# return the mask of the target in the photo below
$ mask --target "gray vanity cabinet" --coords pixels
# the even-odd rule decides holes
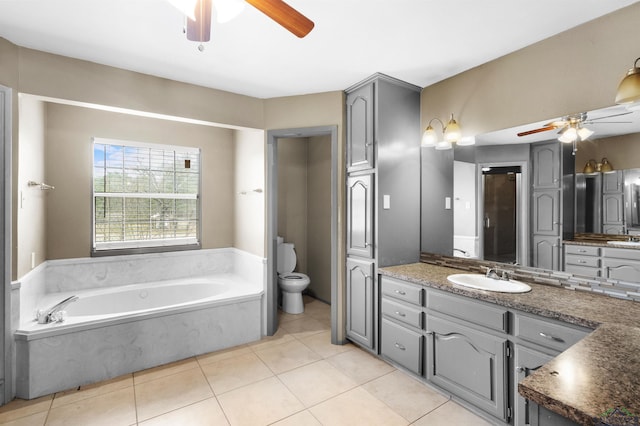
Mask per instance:
[[[604,194],[611,193],[621,193],[623,190],[623,175],[621,170],[614,171],[602,173],[602,191]]]
[[[531,241],[531,265],[538,268],[544,268],[557,270],[561,267],[562,250],[561,241],[573,238],[574,210],[574,195],[575,185],[573,175],[575,167],[570,145],[554,141],[531,145],[532,170],[531,215],[532,236]]]
[[[606,246],[603,250],[603,276],[606,278],[615,279],[634,282],[638,282],[640,275],[640,249],[612,248]]]
[[[347,118],[347,171],[352,172],[367,169],[372,169],[374,166],[374,84],[369,84],[353,90],[347,94],[346,102]]]
[[[553,356],[531,349],[521,345],[515,345],[514,356],[513,389],[515,390],[514,413],[514,426],[523,426],[531,424],[530,417],[530,401],[520,395],[517,391],[518,383],[553,358]]]
[[[381,315],[380,343],[381,355],[402,366],[417,375],[422,375],[423,327],[423,298],[424,290],[419,286],[382,276],[380,280],[381,303],[380,307]]]
[[[374,208],[373,173],[358,175],[353,175],[347,178],[347,218],[348,222],[347,231],[347,254],[357,256],[368,258],[373,258],[373,243],[374,239],[373,228],[373,212]]]
[[[504,421],[508,419],[507,411],[508,399],[506,380],[507,356],[508,340],[504,337],[498,337],[452,321],[428,314],[427,319],[426,373],[429,381],[473,404],[488,413]]]
[[[347,119],[346,126],[346,170],[347,294],[346,303],[347,327],[346,334],[347,338],[377,354],[380,349],[377,339],[379,332],[378,307],[379,299],[369,297],[376,287],[374,279],[363,279],[361,272],[367,265],[367,276],[376,276],[376,267],[412,263],[419,261],[420,248],[420,88],[382,74],[376,74],[345,90]]]
[[[373,260],[360,259],[348,257],[346,261],[347,272],[346,281],[346,301],[347,305],[346,332],[348,337],[352,340],[367,348],[373,348],[375,341],[374,334],[376,330],[374,326],[375,320],[374,312],[376,295],[376,288],[374,276],[374,264]]]
[[[620,234],[624,233],[624,201],[623,192],[618,193],[604,193],[602,197],[602,205],[603,211],[602,215],[603,219],[603,232],[609,234]]]
[[[587,246],[568,244],[563,248],[565,249],[564,262],[564,271],[574,274],[597,277],[601,276],[601,272],[602,260],[600,256],[600,247],[592,246]]]

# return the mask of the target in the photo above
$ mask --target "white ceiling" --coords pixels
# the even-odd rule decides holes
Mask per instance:
[[[213,23],[212,38],[202,53],[197,50],[197,43],[188,41],[182,32],[183,16],[165,0],[0,0],[0,36],[18,45],[217,89],[263,98],[342,90],[376,72],[382,72],[422,87],[426,86],[638,1],[634,0],[356,0],[287,0],[290,4],[315,22],[315,28],[306,38],[298,39],[248,4],[241,16],[226,24]]]

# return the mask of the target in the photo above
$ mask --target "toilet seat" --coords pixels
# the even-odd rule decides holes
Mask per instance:
[[[302,273],[290,272],[292,273],[287,273],[280,275],[279,274],[279,279],[284,280],[300,280],[309,279],[307,275]]]

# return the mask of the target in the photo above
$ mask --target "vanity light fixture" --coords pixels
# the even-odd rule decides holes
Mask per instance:
[[[421,147],[435,147],[436,150],[447,150],[453,147],[452,143],[456,143],[459,145],[471,145],[475,144],[475,138],[471,137],[462,137],[461,128],[454,118],[453,114],[445,127],[444,123],[438,118],[431,119],[423,133],[421,143]],[[438,135],[432,125],[434,121],[440,123],[442,130],[442,140],[439,141]]]
[[[640,66],[639,68],[640,57],[635,60],[634,67],[630,69],[620,83],[617,90],[615,101],[616,104],[629,104],[640,100]]]

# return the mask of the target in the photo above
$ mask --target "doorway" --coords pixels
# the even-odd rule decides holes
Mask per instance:
[[[526,191],[523,185],[523,175],[526,175],[526,166],[522,164],[483,164],[478,166],[480,175],[478,197],[479,210],[480,248],[483,260],[501,263],[526,265],[528,237],[527,214],[528,209]]]
[[[333,344],[345,341],[338,323],[340,319],[338,305],[340,300],[338,292],[338,153],[337,126],[323,126],[319,127],[273,130],[267,132],[267,174],[266,178],[268,191],[267,200],[267,266],[266,317],[267,321],[266,328],[267,335],[272,335],[278,330],[278,306],[277,257],[277,238],[279,234],[279,215],[278,202],[279,198],[278,177],[278,145],[281,140],[295,138],[312,138],[320,136],[328,136],[331,141],[330,226],[330,292],[329,296],[331,307],[331,339]]]

